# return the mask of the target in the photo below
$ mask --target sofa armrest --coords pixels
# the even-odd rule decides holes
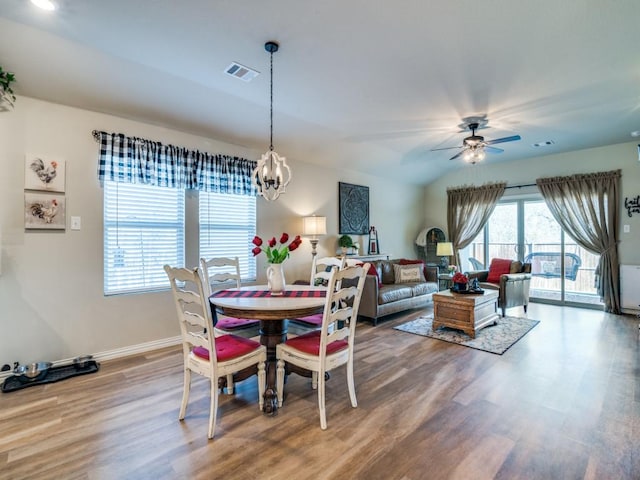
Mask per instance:
[[[366,275],[365,281],[359,307],[359,315],[361,315],[370,318],[377,318],[378,296],[378,280],[376,275]]]
[[[479,270],[475,271],[470,271],[465,273],[466,276],[471,280],[475,278],[480,282],[486,282],[488,277],[489,270]]]

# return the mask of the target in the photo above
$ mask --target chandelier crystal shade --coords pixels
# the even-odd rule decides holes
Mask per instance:
[[[291,171],[286,162],[286,158],[274,151],[273,142],[273,53],[278,51],[279,45],[275,42],[267,42],[265,45],[265,50],[270,53],[270,145],[269,151],[263,154],[252,174],[252,180],[258,191],[258,194],[264,197],[268,201],[273,201],[277,199],[281,193],[285,193],[287,187],[292,177]]]

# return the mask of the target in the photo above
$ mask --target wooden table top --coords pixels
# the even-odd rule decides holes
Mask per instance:
[[[499,292],[497,290],[485,289],[483,293],[464,294],[452,292],[449,290],[444,290],[433,294],[433,298],[434,302],[438,300],[443,301],[452,301],[476,304],[494,300],[499,296]]]
[[[210,297],[210,302],[215,305],[217,310],[223,314],[237,318],[244,318],[262,320],[281,320],[287,318],[298,318],[322,312],[326,297],[301,297],[267,296],[265,297]],[[315,290],[326,290],[326,287],[303,285],[288,286],[288,290],[310,291]],[[244,286],[239,290],[267,290],[267,285]]]

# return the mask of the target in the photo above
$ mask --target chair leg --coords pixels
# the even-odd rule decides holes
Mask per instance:
[[[233,395],[234,391],[234,383],[233,376],[232,374],[228,374],[226,377],[227,385],[227,392],[229,395]]]
[[[265,362],[261,361],[258,365],[258,380],[259,402],[259,408],[262,412],[264,405],[264,397],[266,378]]]
[[[321,429],[326,431],[327,427],[326,415],[325,404],[325,375],[323,370],[318,373],[318,399],[320,418]]]
[[[214,377],[210,379],[210,414],[208,434],[208,439],[213,439],[215,430],[217,413],[218,403],[218,379],[215,375]]]
[[[348,389],[352,406],[352,407],[357,408],[357,402],[355,388],[353,369],[353,359],[354,358],[350,357],[347,363],[347,377]]]
[[[501,308],[502,312],[502,317],[505,317],[506,313],[506,307],[503,307]]]
[[[282,408],[283,400],[284,380],[285,372],[284,368],[285,364],[284,360],[278,359],[277,363],[276,374],[276,383],[278,406]]]
[[[182,401],[179,413],[179,420],[183,420],[185,416],[189,397],[191,382],[191,373],[190,369],[185,367],[184,371],[183,392]]]
[[[313,371],[312,374],[312,389],[317,389],[318,385],[318,372]]]

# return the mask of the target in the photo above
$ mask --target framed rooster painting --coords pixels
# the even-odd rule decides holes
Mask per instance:
[[[25,184],[24,188],[27,190],[33,190],[55,192],[65,192],[65,161],[44,156],[27,154],[25,160]]]
[[[64,194],[44,192],[25,192],[24,211],[25,225],[25,229],[65,229],[66,225],[66,203]]]

